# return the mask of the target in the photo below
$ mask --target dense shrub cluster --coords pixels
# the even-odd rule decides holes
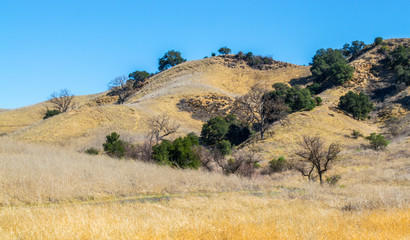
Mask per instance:
[[[153,147],[153,157],[156,162],[160,164],[169,165],[175,167],[182,168],[186,168],[197,169],[200,165],[200,161],[198,155],[193,151],[193,147],[199,145],[199,138],[193,133],[189,133],[185,138],[179,137],[173,141],[165,140],[158,144]]]
[[[347,61],[344,57],[341,50],[333,49],[329,48],[327,49],[322,49],[318,50],[313,58],[312,62],[312,66],[310,70],[314,78],[314,82],[320,85],[320,90],[324,90],[324,89],[338,85],[341,85],[350,80],[353,76],[354,68],[347,64]],[[317,90],[317,84],[315,87]]]
[[[49,110],[51,109],[47,109],[44,115],[43,119],[46,119],[59,114],[61,113],[59,110],[55,109]]]
[[[249,52],[245,54],[241,51],[233,57],[237,58],[236,59],[245,61],[247,64],[249,66],[253,68],[262,69],[263,67],[263,65],[269,65],[274,63],[274,62],[273,58],[264,56],[255,55],[254,56],[252,52]]]
[[[370,100],[368,96],[361,92],[357,94],[351,91],[348,92],[348,93],[343,96],[340,97],[339,107],[343,110],[347,112],[352,114],[354,118],[360,120],[364,120],[368,115],[374,108],[373,104]]]
[[[249,127],[244,125],[239,121],[235,115],[231,114],[223,118],[218,116],[210,119],[207,123],[204,124],[201,131],[201,142],[208,146],[215,147],[219,150],[225,155],[229,154],[232,146],[240,144],[249,138],[251,134]]]
[[[387,57],[388,63],[390,68],[397,74],[398,82],[403,82],[406,86],[410,86],[410,47],[406,47],[401,45],[391,52]]]
[[[285,104],[289,106],[291,112],[295,112],[305,110],[312,110],[316,105],[316,101],[312,97],[310,92],[308,89],[304,89],[297,86],[295,87],[289,87],[288,85],[281,83],[277,83],[272,86],[276,90],[269,92],[269,98],[273,99],[274,98],[280,98],[284,100]]]

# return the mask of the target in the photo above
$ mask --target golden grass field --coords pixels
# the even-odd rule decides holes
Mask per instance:
[[[274,157],[284,156],[292,160],[302,135],[320,135],[329,143],[334,142],[342,146],[339,161],[324,176],[340,174],[342,179],[334,186],[308,181],[293,170],[269,175],[258,175],[251,179],[193,170],[181,170],[138,161],[113,159],[103,154],[93,157],[82,152],[89,147],[101,148],[107,134],[115,130],[124,138],[137,142],[142,140],[147,131],[146,120],[163,112],[182,125],[176,136],[192,132],[199,133],[203,122],[192,118],[190,113],[180,111],[176,105],[181,99],[209,93],[222,94],[233,98],[247,92],[254,83],[266,84],[268,88],[275,82],[292,82],[310,75],[309,67],[292,65],[273,70],[254,70],[242,64],[229,68],[224,58],[216,57],[183,63],[150,78],[148,83],[122,106],[108,102],[99,106],[97,99],[104,97],[106,93],[76,97],[77,107],[71,111],[42,121],[43,112],[51,103],[45,102],[13,110],[0,110],[0,239],[410,239],[410,138],[406,136],[395,138],[385,151],[375,151],[368,148],[368,140],[351,138],[352,130],[358,130],[366,136],[373,132],[384,133],[383,123],[373,120],[357,121],[336,108],[340,96],[352,89],[365,87],[369,82],[379,80],[370,72],[369,63],[375,63],[378,57],[375,48],[351,63],[356,67],[353,86],[336,87],[319,94],[324,103],[313,110],[291,114],[287,125],[276,124],[269,129],[264,140],[254,137],[245,148],[259,149],[263,167]],[[384,40],[392,43],[399,40]]]
[[[372,150],[348,148],[342,152],[341,160],[329,174],[339,173],[343,176],[338,186],[332,187],[310,183],[294,172],[288,172],[250,179],[191,170],[180,170],[129,160],[119,160],[100,155],[92,156],[58,147],[23,143],[6,137],[0,137],[0,239],[410,239],[410,209],[409,160],[408,141],[394,143],[386,152],[376,152]]]

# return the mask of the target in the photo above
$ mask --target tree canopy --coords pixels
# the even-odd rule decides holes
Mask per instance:
[[[340,97],[339,107],[343,110],[347,112],[352,114],[355,119],[362,120],[366,118],[370,112],[374,109],[374,105],[373,104],[370,100],[368,96],[361,92],[357,94],[351,91],[348,92],[348,93],[343,96]]]
[[[159,71],[162,71],[168,69],[181,63],[186,62],[186,59],[182,58],[181,54],[179,51],[171,50],[166,53],[165,53],[163,57],[159,59],[159,68],[158,66]]]
[[[217,51],[221,54],[225,54],[223,55],[230,54],[231,53],[231,49],[225,46],[226,47],[222,47]]]
[[[361,51],[366,45],[363,41],[361,41],[355,40],[357,41],[353,41],[351,44],[347,44],[347,42],[343,47],[343,55],[347,57],[350,57],[355,58],[359,55]]]
[[[410,47],[407,47],[400,45],[387,56],[389,57],[387,57],[390,68],[393,69],[396,74],[397,74],[398,82],[404,82],[406,86],[410,86]]]
[[[312,65],[310,70],[314,78],[314,81],[322,86],[322,88],[326,88],[331,87],[337,85],[341,85],[348,81],[353,77],[353,73],[354,69],[347,64],[347,60],[343,56],[341,50],[337,50],[329,48],[327,49],[322,49],[318,50],[313,58]]]

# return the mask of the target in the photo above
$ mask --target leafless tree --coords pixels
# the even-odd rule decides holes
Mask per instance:
[[[242,96],[237,98],[234,103],[233,112],[244,122],[248,124],[257,124],[259,128],[261,139],[263,139],[265,133],[270,123],[280,120],[286,117],[288,112],[288,108],[282,99],[276,98],[272,99],[268,97],[268,91],[263,86],[256,84],[258,85],[254,85],[248,93]]]
[[[320,180],[320,183],[323,184],[323,175],[331,166],[337,159],[337,155],[339,154],[341,150],[339,145],[334,143],[330,144],[327,149],[324,144],[324,140],[318,136],[310,137],[312,136],[303,136],[302,141],[298,144],[301,148],[301,150],[295,154],[301,158],[293,163],[293,167],[297,170],[304,176],[308,177],[309,181],[314,179],[314,173],[315,171]]]
[[[52,103],[57,110],[61,112],[66,112],[73,108],[75,105],[74,99],[74,95],[66,88],[64,89],[62,89],[57,92],[53,92],[50,96],[50,103]]]
[[[136,145],[136,150],[137,154],[136,159],[138,159],[142,161],[148,162],[152,161],[153,154],[152,149],[153,145],[154,147],[155,142],[153,134],[151,132],[146,135],[145,140],[142,144]]]
[[[223,157],[219,158],[215,158],[215,161],[225,174],[229,175],[230,174],[234,174],[246,177],[252,177],[252,176],[256,169],[256,164],[260,161],[259,156],[256,151],[248,151],[240,150],[232,154],[232,158],[227,160]]]
[[[128,77],[124,76],[120,76],[115,78],[109,82],[108,87],[111,92],[110,93],[111,95],[118,96],[118,103],[121,104],[125,102],[127,98],[131,96],[132,92],[132,83],[130,82]]]
[[[177,132],[180,127],[180,124],[178,124],[174,121],[170,120],[170,116],[169,115],[164,113],[149,119],[148,118],[147,124],[152,134],[155,138],[156,139],[156,143],[158,143],[165,137],[173,134]]]

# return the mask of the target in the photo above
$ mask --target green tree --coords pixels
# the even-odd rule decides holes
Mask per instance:
[[[222,47],[217,51],[221,54],[222,54],[226,55],[231,53],[231,49],[225,46],[226,47]]]
[[[374,105],[373,104],[370,100],[368,96],[361,92],[357,94],[351,91],[348,92],[348,93],[343,96],[340,97],[339,107],[343,110],[347,112],[352,114],[355,119],[362,120],[366,118],[370,112],[374,109]]]
[[[110,133],[112,134],[106,136],[106,141],[103,145],[103,148],[106,153],[110,156],[112,157],[116,157],[120,158],[125,156],[125,144],[122,140],[118,139],[120,138],[120,135],[115,132]]]
[[[400,45],[387,56],[388,63],[390,68],[397,74],[398,82],[404,82],[406,86],[410,86],[410,47],[407,47]]]
[[[361,51],[366,45],[363,41],[359,41],[358,40],[354,41],[350,44],[345,44],[343,47],[343,55],[347,57],[350,57],[355,58],[359,55]]]
[[[371,133],[370,136],[366,137],[370,142],[370,145],[372,149],[377,150],[384,150],[390,142],[384,139],[386,138],[381,134]]]
[[[303,110],[312,110],[316,105],[315,101],[312,97],[310,92],[307,88],[303,89],[297,86],[295,87],[289,87],[288,85],[281,83],[277,83],[272,86],[276,89],[269,93],[271,99],[276,98],[280,98],[284,100],[286,104],[290,107],[291,112],[295,112]]]
[[[383,42],[383,38],[381,37],[376,37],[374,41],[374,44],[377,46],[382,44]]]
[[[314,82],[320,84],[322,89],[328,88],[337,85],[341,85],[350,80],[353,76],[354,68],[348,65],[346,60],[340,50],[336,50],[329,48],[327,50],[323,49],[318,50],[313,58],[312,62],[312,66],[310,70],[314,78]]]
[[[129,77],[128,75],[129,79],[134,81],[133,87],[136,88],[137,88],[142,84],[140,83],[144,82],[150,75],[151,74],[145,71],[135,71],[131,73],[130,72]]]
[[[199,145],[199,141],[197,136],[193,133],[189,133],[185,138],[180,137],[176,139],[172,142],[167,140],[163,140],[160,144],[155,145],[153,148],[153,156],[154,160],[161,164],[169,165],[175,167],[182,168],[186,168],[197,169],[200,165],[200,161],[198,155],[193,151],[193,147]]]
[[[217,117],[211,118],[208,122],[203,125],[201,132],[201,140],[204,144],[209,146],[213,146],[225,139],[225,136],[228,132],[230,124],[227,122],[222,118],[218,116]]]
[[[186,62],[186,59],[182,58],[181,54],[179,51],[171,50],[166,53],[165,53],[163,57],[159,59],[159,71],[162,71],[168,69],[181,63]]]

